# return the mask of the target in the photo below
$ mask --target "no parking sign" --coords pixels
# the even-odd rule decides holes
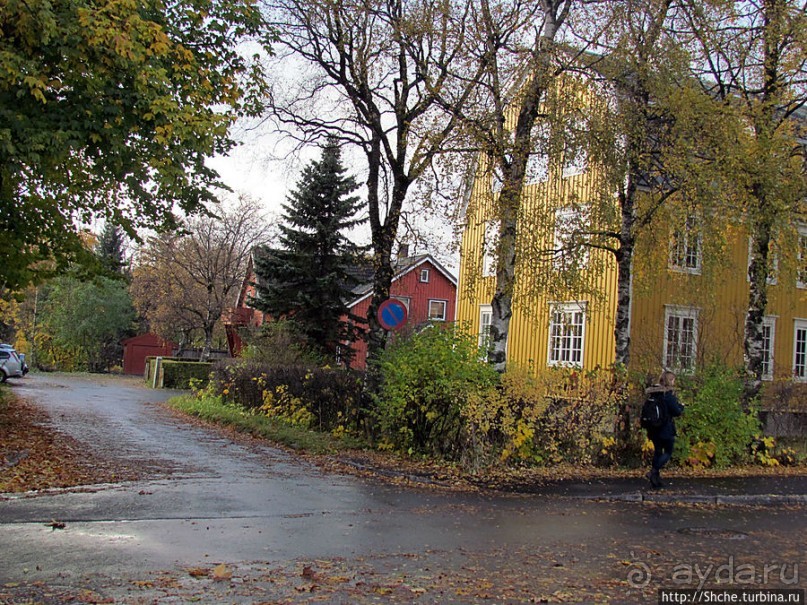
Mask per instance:
[[[377,318],[380,324],[385,330],[392,331],[400,329],[406,323],[408,312],[406,306],[402,301],[395,299],[387,299],[380,304],[377,314]]]

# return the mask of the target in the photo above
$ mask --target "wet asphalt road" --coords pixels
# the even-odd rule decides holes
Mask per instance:
[[[128,601],[119,584],[156,573],[175,573],[193,566],[225,563],[236,569],[257,564],[283,566],[310,561],[340,561],[343,568],[363,569],[362,574],[397,574],[402,569],[433,580],[429,590],[455,576],[471,584],[483,577],[494,594],[512,594],[497,584],[523,582],[519,592],[527,603],[535,595],[573,587],[571,601],[589,589],[604,602],[655,602],[654,586],[670,582],[677,565],[742,563],[760,568],[771,563],[801,566],[807,580],[804,541],[807,519],[803,508],[663,506],[628,503],[601,503],[548,495],[461,494],[394,487],[352,477],[328,475],[282,451],[270,447],[239,445],[211,430],[180,422],[159,403],[175,393],[145,389],[137,380],[37,374],[15,384],[15,393],[36,402],[51,414],[53,424],[99,453],[142,463],[151,478],[137,482],[45,493],[26,497],[0,497],[0,603],[3,586],[40,582],[79,586],[89,575],[106,579],[105,591],[126,602],[163,602],[158,600]],[[638,566],[646,566],[654,575],[650,585],[634,586],[627,573]],[[435,601],[424,601],[421,592],[413,592],[412,602],[452,602],[445,596],[460,594],[452,588]],[[792,587],[789,577],[765,581],[764,585]],[[46,526],[53,518],[67,523],[62,531]],[[243,595],[236,602],[262,602]],[[453,602],[473,602],[464,596]]]

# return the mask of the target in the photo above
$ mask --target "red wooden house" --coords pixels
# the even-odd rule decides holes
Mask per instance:
[[[429,254],[399,257],[394,264],[395,272],[390,291],[390,297],[402,301],[407,310],[407,317],[405,329],[415,329],[432,321],[454,322],[457,285],[456,278]],[[372,297],[372,283],[367,283],[354,289],[355,297],[349,304],[350,314],[363,318],[367,317]],[[351,366],[358,369],[364,369],[367,355],[367,340],[359,340],[353,344],[354,355]]]
[[[455,277],[429,254],[410,256],[399,256],[394,263],[394,275],[391,287],[391,297],[402,301],[408,310],[406,328],[414,329],[431,321],[453,322],[455,317],[456,292],[457,282]],[[250,261],[248,273],[240,292],[236,307],[228,310],[223,316],[230,352],[234,357],[239,354],[243,345],[239,332],[242,327],[258,327],[268,320],[263,313],[249,306],[249,301],[256,293],[255,282],[256,278]],[[353,298],[348,304],[351,315],[366,318],[372,296],[372,275],[367,271],[361,271],[362,283],[353,289]],[[351,366],[358,369],[365,368],[367,344],[361,340],[353,344],[354,355]]]

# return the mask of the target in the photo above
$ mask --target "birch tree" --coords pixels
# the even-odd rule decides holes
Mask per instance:
[[[709,0],[704,2],[685,1],[686,23],[681,27],[696,54],[693,71],[708,93],[734,112],[740,127],[732,147],[732,195],[750,234],[749,293],[744,332],[744,357],[746,376],[743,402],[748,406],[757,396],[761,387],[763,363],[763,321],[767,307],[775,240],[794,233],[794,220],[804,216],[807,191],[804,175],[804,106],[807,100],[807,3],[803,0],[773,0],[743,1]]]
[[[575,57],[562,44],[561,32],[573,12],[583,4],[578,0],[542,0],[535,2],[478,0],[473,3],[468,14],[468,40],[463,64],[454,67],[450,75],[458,82],[473,82],[471,102],[457,103],[457,97],[441,95],[442,107],[459,121],[469,150],[476,152],[490,167],[491,178],[499,182],[499,191],[494,201],[493,218],[496,231],[495,259],[495,291],[491,300],[492,312],[489,336],[488,360],[497,371],[504,372],[507,361],[507,342],[516,281],[518,223],[524,197],[525,178],[530,155],[546,153],[546,139],[536,135],[540,127],[539,122],[552,119],[541,111],[548,91],[555,84]]]
[[[613,255],[617,268],[617,298],[615,322],[615,363],[627,366],[630,361],[630,314],[634,275],[633,260],[637,242],[652,225],[661,208],[674,202],[679,214],[686,214],[697,207],[700,215],[710,214],[706,207],[716,205],[714,185],[723,148],[725,131],[719,128],[720,115],[689,72],[689,56],[672,34],[671,26],[676,4],[671,0],[628,0],[602,4],[607,20],[612,25],[596,43],[597,54],[587,59],[585,69],[607,99],[600,99],[593,113],[587,147],[591,161],[598,165],[605,177],[599,204],[604,208],[598,214],[605,222],[588,230],[583,226],[572,240],[583,247],[601,248]],[[616,200],[615,213],[609,211]]]

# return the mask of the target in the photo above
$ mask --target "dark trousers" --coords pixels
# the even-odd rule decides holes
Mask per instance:
[[[674,445],[674,437],[667,438],[659,437],[652,437],[651,440],[654,446],[654,453],[652,461],[652,470],[659,471],[668,463],[672,456]]]

